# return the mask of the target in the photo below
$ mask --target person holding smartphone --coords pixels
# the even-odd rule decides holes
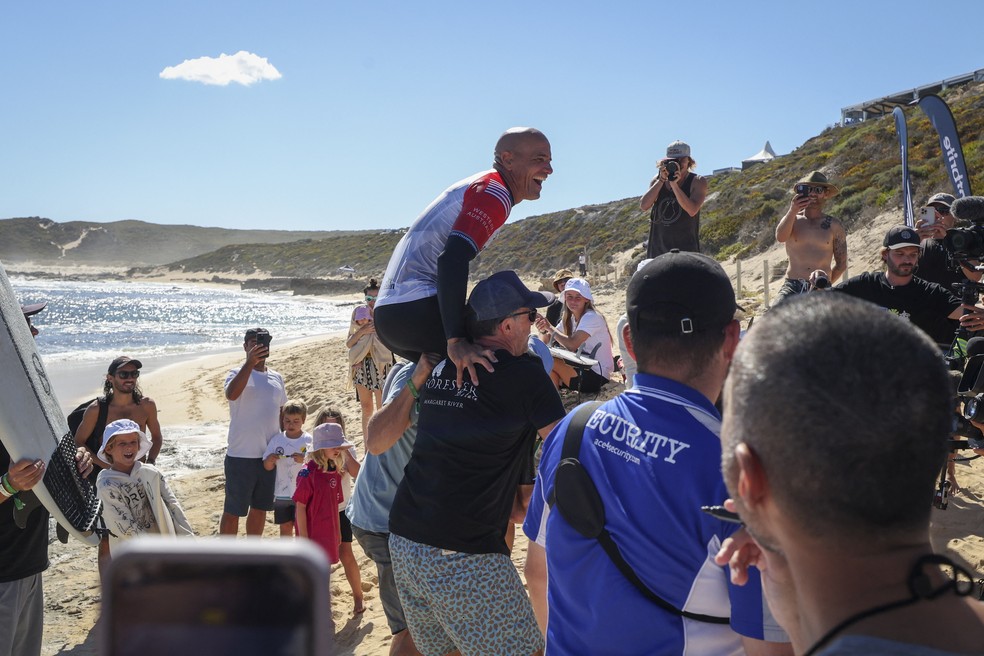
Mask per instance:
[[[818,272],[825,274],[827,286],[837,281],[847,269],[847,253],[846,232],[840,221],[824,212],[825,203],[840,191],[821,171],[814,171],[795,183],[789,208],[777,225],[775,233],[777,242],[784,244],[788,260],[786,279],[775,298],[777,304],[787,297],[811,291],[815,286],[813,282],[823,278]]]
[[[951,212],[951,206],[955,199],[953,195],[946,193],[936,193],[929,197],[924,207],[920,208],[915,226],[921,240],[918,267],[918,276],[922,279],[942,285],[949,290],[953,289],[951,285],[969,280],[978,282],[982,276],[981,272],[968,268],[965,264],[981,264],[977,261],[966,260],[959,262],[954,259],[952,250],[948,247],[945,238],[949,230],[955,227],[956,219]]]
[[[287,400],[283,376],[266,366],[271,336],[265,328],[252,328],[246,331],[243,346],[247,358],[242,366],[231,370],[226,377],[224,389],[230,408],[230,422],[228,434],[228,449],[225,461],[225,501],[219,529],[220,535],[237,535],[240,517],[246,517],[246,534],[252,536],[262,535],[267,513],[274,508],[276,472],[266,470],[263,464],[264,453],[272,436],[282,430],[282,412]]]

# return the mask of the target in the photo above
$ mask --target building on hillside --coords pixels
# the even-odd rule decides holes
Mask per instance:
[[[912,103],[927,95],[934,94],[948,88],[974,82],[984,81],[984,69],[978,69],[972,72],[956,76],[940,81],[927,84],[908,90],[902,91],[847,107],[841,109],[841,125],[850,125],[889,114],[898,106],[904,106]]]
[[[765,145],[761,151],[749,158],[742,160],[742,165],[741,169],[745,170],[755,165],[770,161],[776,157],[776,155],[769,141],[766,141]]]

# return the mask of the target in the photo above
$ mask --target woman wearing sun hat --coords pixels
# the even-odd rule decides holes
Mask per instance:
[[[571,278],[566,282],[562,294],[564,306],[561,318],[556,325],[551,325],[543,318],[538,318],[536,324],[544,341],[548,343],[552,340],[565,349],[598,361],[595,366],[581,374],[565,361],[555,357],[551,376],[558,387],[566,387],[588,393],[595,393],[608,382],[614,368],[611,334],[606,319],[593,307],[593,296],[588,281],[582,278]]]

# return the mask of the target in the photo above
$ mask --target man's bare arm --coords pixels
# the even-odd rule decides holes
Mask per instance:
[[[775,234],[777,242],[784,243],[790,239],[795,225],[796,218],[809,202],[809,197],[804,197],[794,196],[786,213],[780,221],[776,228]]]
[[[697,176],[692,185],[689,197],[679,186],[680,178],[675,181],[671,181],[668,183],[682,209],[693,218],[700,210],[706,198],[707,188],[707,182],[705,178]]]
[[[408,386],[405,386],[396,397],[373,414],[368,423],[364,440],[366,451],[374,455],[382,454],[394,445],[411,424],[411,413],[415,400]],[[412,376],[411,380],[418,390],[422,388],[436,363],[432,360],[438,356],[423,354],[420,359]]]
[[[141,405],[146,404],[147,416],[147,421],[146,430],[151,439],[152,445],[147,457],[147,461],[152,464],[156,461],[162,446],[162,431],[159,423],[157,406],[153,400],[145,397],[141,401]]]
[[[652,179],[650,187],[640,200],[640,209],[644,211],[649,210],[654,205],[655,201],[663,187],[664,183],[659,174]]]
[[[531,540],[528,545],[524,572],[535,617],[541,632],[545,635],[547,620],[547,567],[545,550],[542,546]]]

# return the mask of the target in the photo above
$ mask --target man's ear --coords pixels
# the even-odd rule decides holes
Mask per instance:
[[[739,320],[733,320],[724,327],[725,338],[723,348],[723,353],[728,363],[732,360],[736,349],[740,340],[741,326]]]
[[[754,508],[762,503],[769,495],[768,481],[765,470],[759,457],[747,443],[741,442],[735,448],[734,455],[738,468],[738,479],[736,492],[746,507]]]
[[[622,335],[626,350],[628,354],[634,361],[638,362],[631,336],[631,332],[628,322],[623,326]]]

